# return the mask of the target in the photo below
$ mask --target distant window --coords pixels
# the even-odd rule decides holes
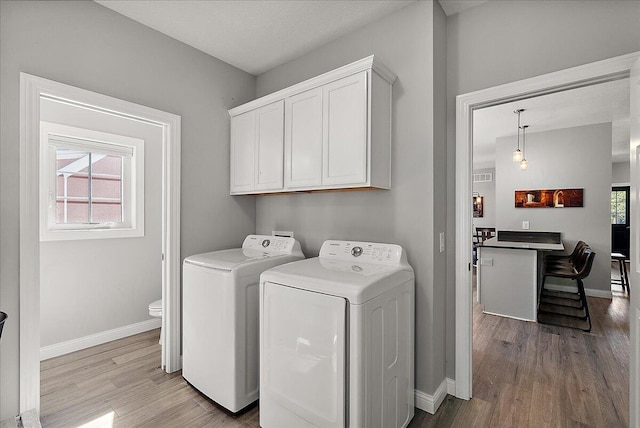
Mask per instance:
[[[611,224],[621,224],[626,225],[628,222],[627,213],[628,215],[628,198],[629,190],[622,188],[614,188],[611,192]]]
[[[88,239],[139,236],[144,236],[143,190],[144,186],[143,155],[143,141],[139,139],[96,131],[42,122],[41,127],[41,240]]]

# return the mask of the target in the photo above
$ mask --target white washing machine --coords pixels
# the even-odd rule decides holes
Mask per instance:
[[[262,428],[349,427],[406,427],[414,414],[414,273],[399,245],[344,241],[325,241],[318,257],[304,260],[273,268],[263,273],[260,280],[260,422]]]
[[[304,258],[299,242],[292,238],[256,235],[248,235],[240,248],[218,251],[186,257],[183,267],[183,377],[192,385],[209,398],[233,412],[237,412],[257,399],[259,386],[258,289],[259,276],[263,271],[275,266]]]

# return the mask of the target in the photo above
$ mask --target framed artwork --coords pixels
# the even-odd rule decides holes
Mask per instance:
[[[583,197],[584,189],[546,189],[542,190],[515,190],[515,208],[556,208],[579,207],[584,207]]]
[[[483,196],[473,196],[473,217],[483,217]]]

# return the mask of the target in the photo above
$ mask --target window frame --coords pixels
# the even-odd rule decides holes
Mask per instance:
[[[49,241],[139,237],[144,237],[144,140],[137,138],[88,129],[41,121],[40,126],[40,241]],[[104,223],[62,224],[56,223],[56,148],[65,148],[109,155],[122,156],[123,163],[122,186],[122,204],[124,221],[120,223]]]

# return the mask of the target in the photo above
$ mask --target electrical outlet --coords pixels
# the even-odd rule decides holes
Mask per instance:
[[[522,229],[527,230],[529,230],[530,226],[529,221],[522,221]]]
[[[439,235],[439,249],[440,253],[443,253],[445,250],[445,233],[443,232],[442,231]]]

